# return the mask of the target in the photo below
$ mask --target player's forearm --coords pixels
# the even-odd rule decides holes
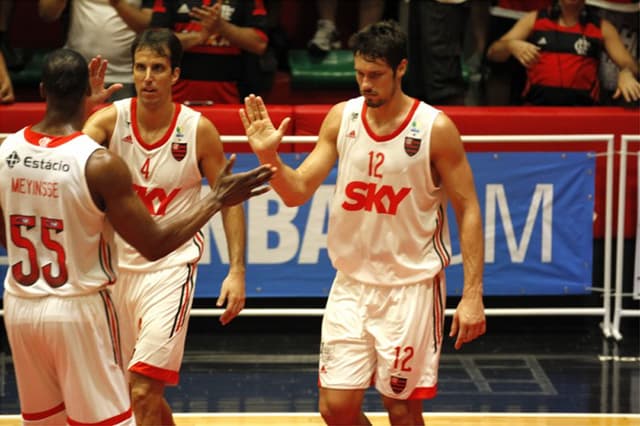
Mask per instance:
[[[221,212],[229,256],[230,271],[244,272],[246,268],[245,258],[246,236],[245,216],[243,205],[237,205],[227,208],[223,208]]]
[[[276,192],[288,207],[298,206],[304,204],[311,196],[313,191],[308,190],[299,172],[284,163],[276,152],[270,152],[266,153],[256,153],[261,164],[270,164],[276,166],[277,170],[269,184]]]
[[[483,291],[484,243],[482,228],[481,216],[479,206],[476,204],[473,206],[468,207],[461,217],[459,227],[460,243],[463,260],[463,272],[464,278],[463,297],[482,297]]]
[[[156,260],[167,255],[179,247],[193,237],[209,220],[214,214],[221,210],[222,204],[219,198],[214,193],[209,193],[195,205],[184,213],[170,221],[159,225],[151,238],[147,238],[145,247],[136,247],[144,257],[150,260]]]

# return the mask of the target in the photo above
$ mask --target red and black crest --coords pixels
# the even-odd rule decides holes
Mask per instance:
[[[171,151],[173,156],[177,161],[181,161],[186,155],[187,149],[187,143],[173,142],[171,147]]]
[[[394,393],[399,394],[405,389],[407,382],[407,378],[396,376],[391,376],[390,379],[390,386]]]
[[[404,144],[404,148],[406,153],[410,156],[414,156],[419,150],[421,143],[421,139],[413,138],[409,137],[405,137]]]

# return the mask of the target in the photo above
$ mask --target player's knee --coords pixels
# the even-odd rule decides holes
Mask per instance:
[[[400,425],[419,425],[424,424],[422,421],[422,417],[421,402],[419,401],[400,400],[384,397],[383,400],[383,404],[389,416],[390,423]]]
[[[353,404],[346,398],[339,398],[328,396],[321,396],[319,400],[319,410],[323,419],[327,425],[349,425],[358,424],[358,421],[361,409],[357,404]]]
[[[132,381],[131,386],[131,400],[134,411],[143,413],[157,411],[163,399],[163,390],[162,386],[158,386],[151,381]]]

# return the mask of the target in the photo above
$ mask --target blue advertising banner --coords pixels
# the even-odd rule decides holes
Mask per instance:
[[[469,153],[468,157],[473,170],[484,221],[485,247],[484,291],[486,295],[572,295],[589,293],[592,285],[592,232],[595,160],[586,153],[521,153]],[[252,199],[245,204],[247,223],[247,297],[323,297],[327,295],[335,273],[327,254],[326,239],[329,204],[333,193],[336,168],[305,206],[287,208],[273,191]],[[200,263],[195,297],[217,297],[221,283],[228,270],[228,255],[220,215],[215,216],[204,231],[207,239],[205,251]],[[453,256],[451,265],[447,269],[448,295],[461,295],[463,279],[457,228],[453,211],[449,208]],[[234,170],[239,171],[255,167],[258,163],[252,154],[240,154]],[[293,167],[299,165],[306,154],[282,154],[283,160]],[[3,277],[7,269],[6,253],[0,254],[0,273]]]

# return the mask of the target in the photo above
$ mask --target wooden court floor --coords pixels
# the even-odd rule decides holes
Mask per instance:
[[[598,426],[640,426],[640,414],[557,414],[537,413],[533,414],[511,413],[504,414],[490,413],[433,413],[425,415],[425,425],[430,426]],[[318,413],[241,413],[237,414],[207,413],[174,414],[177,426],[324,426],[323,422]],[[384,426],[389,425],[386,414],[380,413],[369,413],[368,416],[374,426]],[[2,415],[0,419],[0,426],[12,426],[21,424],[19,415]]]

